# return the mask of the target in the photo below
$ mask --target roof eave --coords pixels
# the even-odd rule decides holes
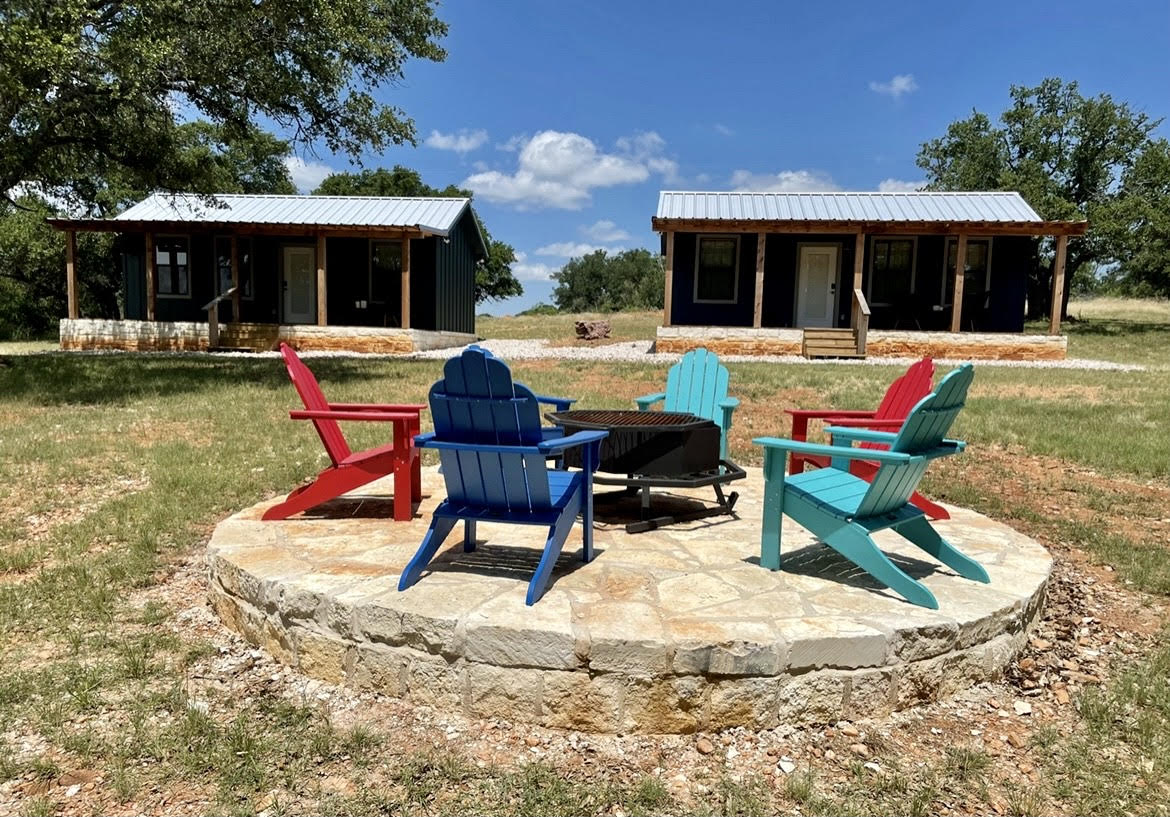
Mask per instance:
[[[977,222],[929,221],[782,220],[665,218],[654,216],[652,220],[652,229],[657,232],[704,232],[829,233],[858,234],[975,234],[1041,236],[1083,236],[1089,227],[1087,221],[983,221]]]

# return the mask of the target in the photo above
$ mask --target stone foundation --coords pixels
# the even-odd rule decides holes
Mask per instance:
[[[276,349],[282,341],[301,351],[341,351],[401,355],[433,349],[464,346],[477,340],[474,334],[412,329],[247,323],[227,323],[220,326],[220,345],[264,351]],[[208,349],[208,327],[207,323],[121,320],[63,319],[60,323],[60,343],[63,350],[185,351],[199,351]]]
[[[1065,360],[1067,355],[1067,338],[1063,336],[963,332],[957,333],[899,330],[870,330],[867,337],[867,357],[918,357],[929,356],[942,359],[983,360]],[[695,348],[704,347],[721,355],[800,355],[802,351],[802,332],[798,329],[748,328],[692,326],[658,327],[655,349],[659,353],[681,354]]]
[[[962,579],[890,531],[876,534],[878,545],[937,595],[940,610],[921,609],[882,588],[786,518],[784,522],[785,571],[771,572],[751,563],[758,556],[763,481],[760,469],[748,469],[734,517],[716,517],[633,535],[624,532],[623,515],[637,514],[638,498],[598,500],[595,560],[579,562],[580,533],[570,535],[546,595],[532,608],[523,604],[527,582],[539,558],[545,532],[532,527],[479,523],[477,551],[464,554],[458,529],[416,585],[399,593],[397,578],[423,538],[432,511],[444,494],[442,476],[432,467],[423,470],[424,497],[412,522],[395,524],[382,516],[392,487],[388,478],[306,516],[278,522],[261,522],[266,501],[220,523],[209,544],[210,602],[225,625],[306,675],[461,713],[584,731],[669,733],[831,722],[842,718],[873,717],[942,697],[1001,674],[1041,612],[1052,559],[1035,541],[974,512],[955,508],[952,520],[935,523],[947,539],[987,568],[990,586]],[[656,505],[710,500],[709,490],[656,495]]]

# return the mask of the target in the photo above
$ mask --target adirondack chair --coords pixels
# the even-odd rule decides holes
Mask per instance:
[[[543,554],[528,587],[526,603],[531,606],[544,594],[553,567],[579,513],[583,521],[583,561],[593,559],[593,509],[592,476],[597,464],[600,443],[607,431],[586,431],[550,439],[543,437],[537,396],[523,384],[513,382],[508,366],[482,349],[469,348],[445,363],[443,379],[434,384],[428,396],[436,431],[415,436],[416,447],[438,449],[448,496],[436,509],[422,544],[400,578],[399,591],[414,585],[458,520],[464,521],[464,552],[474,552],[476,523],[482,521],[547,526],[548,532]],[[546,467],[546,458],[578,445],[583,448],[582,469],[578,472]]]
[[[963,405],[974,372],[971,364],[965,364],[944,377],[936,389],[915,406],[897,433],[856,428],[830,427],[832,445],[762,437],[753,441],[765,447],[765,494],[761,543],[761,565],[777,571],[781,566],[781,521],[784,513],[879,581],[914,604],[937,610],[938,602],[927,588],[894,565],[876,546],[870,534],[889,527],[966,578],[985,583],[990,582],[985,569],[944,540],[926,519],[923,511],[907,502],[931,460],[960,452],[966,447],[964,442],[944,438]],[[828,467],[785,476],[784,452],[796,452],[830,458]],[[881,464],[870,482],[849,472],[846,461],[869,458]],[[889,449],[853,449],[853,441],[884,443]]]
[[[792,420],[792,440],[807,441],[809,419],[818,419],[830,426],[866,428],[871,430],[894,431],[900,428],[911,409],[925,396],[930,393],[934,371],[933,361],[928,356],[910,366],[908,370],[891,384],[876,410],[808,410],[786,409]],[[830,463],[827,457],[799,453],[794,451],[789,456],[789,474],[802,473],[807,466],[825,467]],[[933,519],[942,520],[951,518],[945,508],[916,491],[909,500]],[[856,460],[850,463],[851,472],[869,481],[877,471],[880,464],[873,460]],[[880,450],[887,448],[883,443],[863,442],[860,448]]]
[[[577,402],[577,398],[569,398],[537,394],[535,398],[539,404],[551,406],[554,411],[565,411],[570,409],[573,403]],[[544,426],[541,431],[545,440],[563,436],[564,430],[559,426]],[[464,348],[482,351],[487,357],[494,357],[493,353],[489,350],[476,344],[472,344]],[[560,463],[561,459],[559,456],[555,459]]]
[[[267,510],[261,518],[265,520],[280,520],[309,509],[391,473],[394,477],[394,505],[393,518],[397,521],[409,521],[413,515],[412,503],[421,499],[421,477],[419,451],[412,445],[412,437],[420,431],[420,412],[427,407],[417,404],[365,404],[329,403],[325,398],[315,377],[290,346],[282,343],[280,349],[289,376],[306,409],[290,411],[290,418],[311,420],[331,460],[331,466],[320,473],[311,484],[297,488],[281,503]],[[392,442],[366,451],[352,452],[337,421],[370,421],[391,423],[393,430]]]
[[[728,459],[728,434],[732,426],[732,415],[739,402],[737,398],[727,396],[729,376],[726,368],[720,364],[717,355],[702,347],[686,353],[668,372],[666,391],[635,398],[638,410],[649,411],[655,403],[663,402],[663,410],[669,412],[687,412],[714,422],[721,428],[720,459]]]

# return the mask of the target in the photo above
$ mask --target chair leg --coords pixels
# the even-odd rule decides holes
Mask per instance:
[[[555,524],[549,528],[549,532],[543,554],[530,582],[526,598],[526,604],[530,606],[536,603],[543,596],[553,568],[561,552],[565,541],[576,519],[576,514],[567,512],[562,514]]]
[[[418,550],[406,567],[400,579],[398,587],[400,591],[407,589],[418,581],[422,572],[429,563],[458,520],[451,517],[434,517]]]
[[[298,488],[289,494],[285,501],[268,509],[262,516],[263,521],[283,520],[296,514],[310,509],[370,482],[374,478],[359,470],[346,468],[344,470],[336,469],[329,469],[319,475],[313,483]]]
[[[785,459],[783,454],[765,448],[765,491],[761,540],[761,566],[771,570],[779,570],[781,566],[781,546],[785,483],[784,474]]]
[[[965,578],[984,583],[990,583],[989,577],[985,569],[975,561],[959,551],[944,539],[925,519],[919,517],[894,526],[893,529],[905,538],[937,559]]]
[[[411,497],[413,502],[420,502],[422,498],[421,483],[421,454],[418,449],[412,449],[411,484]]]
[[[936,520],[949,520],[950,516],[948,511],[940,505],[916,491],[910,498],[909,502],[926,513],[929,518]]]
[[[938,603],[931,591],[922,584],[912,578],[892,563],[886,555],[880,551],[869,535],[860,526],[846,524],[824,537],[823,541],[869,574],[878,581],[914,604],[932,609],[938,609]]]
[[[397,459],[394,464],[394,509],[393,516],[395,521],[408,521],[413,518],[413,507],[412,503],[414,491],[412,476],[413,468],[410,457]]]
[[[468,519],[464,521],[464,537],[463,546],[464,552],[474,552],[476,549],[476,521]]]

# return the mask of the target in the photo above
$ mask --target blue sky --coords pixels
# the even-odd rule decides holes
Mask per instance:
[[[534,0],[452,0],[440,6],[438,15],[450,25],[445,63],[408,63],[405,83],[379,91],[380,98],[405,110],[416,122],[420,144],[359,157],[365,167],[404,165],[418,170],[431,185],[457,184],[474,190],[477,210],[495,237],[514,245],[522,260],[514,267],[526,290],[523,297],[485,305],[481,310],[505,315],[551,297],[548,276],[573,255],[595,248],[658,247],[650,226],[659,189],[908,190],[923,178],[914,161],[918,146],[976,108],[995,116],[1005,108],[1011,84],[1035,84],[1048,75],[1078,81],[1086,94],[1106,93],[1154,116],[1170,115],[1170,4],[1163,2],[962,3],[676,2],[538,2]],[[309,154],[294,162],[294,178],[302,188],[310,189],[331,169],[349,169],[348,157]]]

